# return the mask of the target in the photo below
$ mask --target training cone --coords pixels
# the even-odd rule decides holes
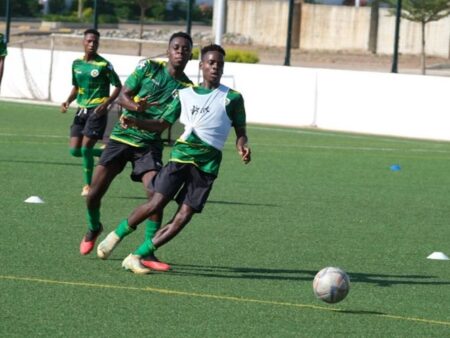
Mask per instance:
[[[41,204],[45,202],[38,196],[31,196],[24,201],[26,203],[30,203]]]
[[[440,260],[449,260],[449,257],[442,252],[434,252],[428,256],[427,259]]]
[[[401,166],[397,164],[394,164],[390,166],[391,171],[399,171],[401,170]]]

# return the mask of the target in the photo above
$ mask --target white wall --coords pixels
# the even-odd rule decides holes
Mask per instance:
[[[245,99],[248,122],[266,124],[297,127],[316,126],[323,129],[439,140],[450,140],[450,100],[446,99],[450,82],[450,78],[427,76],[304,68],[279,66],[226,63],[223,83],[234,88],[242,93]],[[50,63],[50,52],[41,50],[25,49],[22,57],[20,48],[9,48],[0,96],[4,98],[31,98],[47,99]],[[53,75],[51,83],[51,100],[58,103],[65,100],[71,88],[71,64],[74,58],[82,56],[78,53],[60,51],[55,53],[53,61]],[[113,65],[123,81],[132,71],[141,57],[103,54]],[[190,61],[185,72],[194,82],[198,82],[198,61]],[[34,95],[28,87],[33,82]],[[28,68],[25,72],[24,63]]]

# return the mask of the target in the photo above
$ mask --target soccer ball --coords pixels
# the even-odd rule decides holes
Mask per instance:
[[[342,269],[335,267],[326,267],[319,271],[315,276],[313,283],[313,287],[314,293],[316,297],[328,303],[336,303],[342,301],[347,295],[349,291],[350,287],[350,280],[347,274]]]

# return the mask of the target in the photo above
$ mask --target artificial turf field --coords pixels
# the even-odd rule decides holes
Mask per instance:
[[[220,173],[204,212],[196,216],[182,233],[156,253],[173,266],[173,271],[140,276],[121,270],[121,260],[143,240],[143,226],[124,240],[107,262],[97,259],[94,252],[85,258],[79,255],[79,243],[86,229],[84,200],[80,195],[82,180],[81,160],[70,156],[68,150],[68,132],[74,113],[60,114],[58,107],[0,101],[0,156],[1,204],[0,337],[136,337],[140,336],[165,337],[450,337],[450,262],[425,259],[434,250],[450,254],[450,143],[369,136],[301,129],[248,126],[254,161],[247,166],[241,164],[234,149],[234,134],[229,136]],[[145,201],[142,185],[129,181],[129,166],[113,183],[103,201],[102,215],[105,231],[101,239],[137,206]],[[326,266],[338,266],[347,271],[351,280],[351,292],[342,303],[330,305],[315,299],[311,283],[316,272]],[[41,196],[45,204],[23,203],[30,196]],[[168,219],[174,210],[172,203],[164,214]],[[402,170],[390,170],[397,163]]]

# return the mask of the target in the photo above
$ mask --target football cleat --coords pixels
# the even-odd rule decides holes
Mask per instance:
[[[147,274],[151,272],[151,270],[142,265],[140,261],[140,257],[132,254],[129,254],[123,261],[121,266],[125,269],[137,274]]]
[[[82,255],[86,255],[90,253],[94,247],[95,245],[96,240],[103,230],[103,229],[102,225],[99,230],[95,232],[90,230],[88,232],[83,238],[80,244],[80,254]]]
[[[97,256],[102,259],[107,259],[118,244],[120,243],[121,239],[114,231],[110,233],[109,233],[103,241],[98,244],[97,249]]]
[[[85,197],[89,194],[90,188],[90,186],[89,185],[85,185],[82,190],[81,195],[81,196]]]
[[[145,258],[141,259],[141,264],[146,267],[156,271],[169,271],[171,268],[169,264],[160,261],[153,255],[149,255],[151,256],[146,256]]]

